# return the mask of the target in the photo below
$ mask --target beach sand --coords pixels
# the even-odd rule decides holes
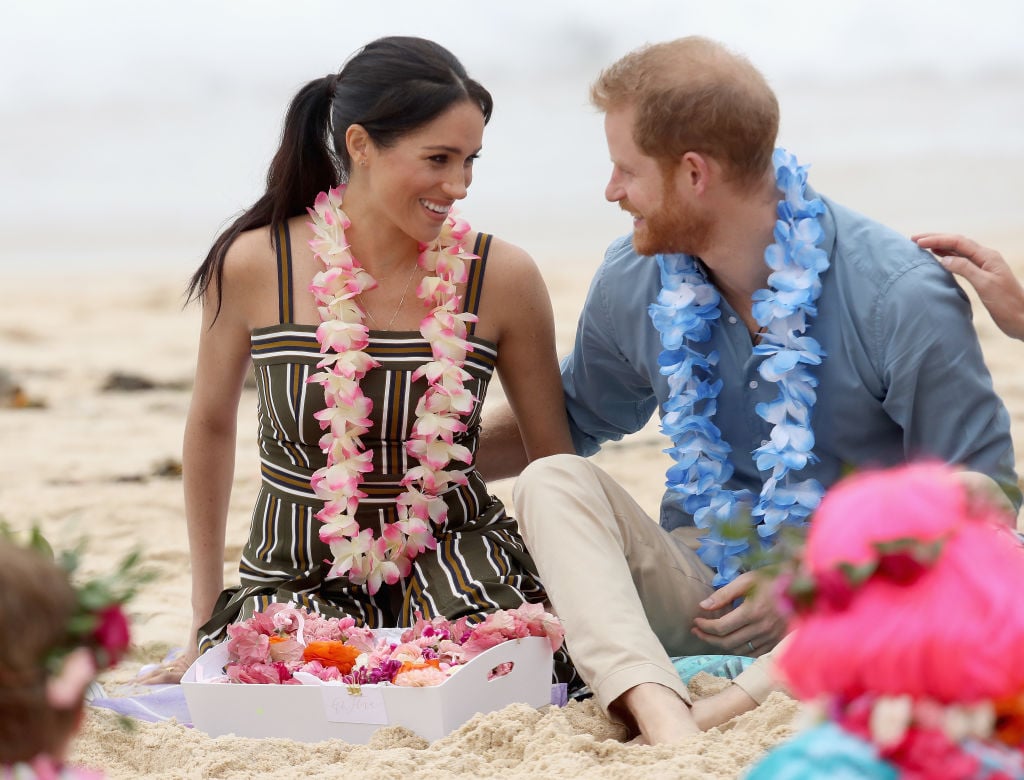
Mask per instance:
[[[3,448],[0,452],[0,516],[18,530],[37,524],[59,546],[88,538],[83,570],[88,574],[108,571],[135,546],[158,576],[131,605],[136,645],[122,667],[103,676],[108,688],[129,681],[141,665],[158,661],[170,648],[182,645],[189,622],[189,575],[180,479],[177,468],[199,325],[197,307],[181,308],[185,272],[156,275],[142,271],[107,276],[71,271],[59,278],[28,269],[5,274],[0,339],[4,375],[21,387],[20,408],[0,409]],[[89,711],[71,758],[120,778],[392,777],[485,777],[734,778],[767,748],[792,734],[797,705],[779,693],[757,710],[728,725],[667,748],[622,745],[622,734],[590,701],[538,712],[520,705],[474,719],[453,734],[431,745],[401,729],[383,729],[370,745],[356,747],[337,742],[307,745],[280,740],[213,739],[174,723],[140,724],[127,731],[109,711]],[[661,436],[653,425],[628,440],[607,446],[596,459],[632,491],[649,513],[656,513],[665,467]],[[235,483],[228,520],[225,578],[232,583],[258,483],[254,392],[247,389],[241,405]],[[976,304],[975,321],[996,386],[1012,414],[1019,471],[1024,467],[1024,345],[1005,338]],[[564,270],[542,265],[553,296],[560,352],[569,350],[593,261]],[[155,386],[143,390],[107,389],[113,374],[139,376]],[[1024,239],[999,246],[1019,271],[1024,273]],[[717,681],[703,677],[694,682],[697,696],[713,688]],[[510,499],[510,480],[491,486],[499,498]]]

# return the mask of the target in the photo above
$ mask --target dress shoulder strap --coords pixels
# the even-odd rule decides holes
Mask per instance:
[[[464,305],[464,311],[477,315],[480,302],[487,259],[493,235],[484,233],[478,233],[474,246],[473,252],[479,259],[471,263],[467,281]],[[476,323],[470,323],[467,328],[468,334],[474,334]]]
[[[294,313],[293,300],[292,267],[292,258],[287,220],[277,226],[275,240],[278,274],[279,317],[280,324],[293,322]]]

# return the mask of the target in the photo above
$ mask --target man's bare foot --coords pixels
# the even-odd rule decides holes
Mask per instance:
[[[687,704],[675,691],[656,683],[644,683],[628,690],[617,699],[616,703],[627,710],[632,717],[640,733],[633,744],[641,744],[654,745],[675,742],[700,732]]]

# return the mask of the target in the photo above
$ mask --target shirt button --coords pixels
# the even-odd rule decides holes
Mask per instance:
[[[729,324],[733,324],[733,325],[737,324],[738,320],[735,316],[729,316],[728,319]]]
[[[760,444],[762,447],[767,445],[769,444],[769,440],[765,439],[762,439],[760,443]]]
[[[751,380],[748,385],[750,389],[756,389],[758,386],[758,382],[755,380]]]

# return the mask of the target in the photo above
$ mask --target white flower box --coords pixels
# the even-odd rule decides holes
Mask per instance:
[[[552,651],[548,640],[540,636],[507,641],[486,651],[462,666],[440,686],[412,688],[385,684],[357,686],[325,682],[306,674],[301,685],[235,684],[220,682],[228,655],[226,643],[215,646],[199,658],[182,677],[182,685],[194,726],[211,736],[278,737],[311,743],[336,738],[352,743],[366,744],[376,730],[385,725],[406,727],[427,740],[436,740],[455,730],[476,714],[491,712],[520,701],[538,708],[551,702]],[[507,661],[513,666],[505,676],[487,679],[490,672]]]

